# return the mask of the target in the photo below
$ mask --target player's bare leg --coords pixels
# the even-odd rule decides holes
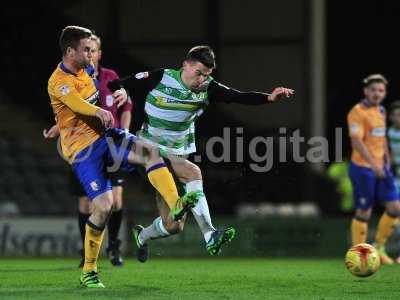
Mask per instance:
[[[118,234],[122,223],[122,204],[123,186],[113,186],[112,190],[114,202],[113,207],[112,213],[109,220],[107,225],[108,231],[108,245],[106,251],[110,261],[113,266],[123,266],[123,260],[121,256],[120,250],[121,242],[118,238]]]
[[[165,163],[159,154],[159,149],[149,145],[140,140],[137,140],[129,154],[128,159],[130,163],[141,165],[145,167],[150,182],[162,196],[168,208],[168,213],[164,218],[164,222],[161,217],[157,218],[153,223],[145,229],[140,226],[134,227],[134,237],[140,252],[147,251],[146,241],[151,238],[152,239],[168,236],[171,233],[164,227],[166,226],[171,229],[170,225],[184,217],[184,212],[188,209],[196,205],[199,198],[199,192],[190,192],[181,197],[179,197],[174,180]],[[138,256],[139,261],[143,261],[139,254]],[[143,237],[146,233],[147,235]]]
[[[136,225],[133,230],[134,238],[138,248],[137,253],[137,259],[141,262],[146,262],[149,256],[149,252],[147,243],[149,240],[163,238],[167,237],[171,235],[179,233],[183,231],[184,225],[186,218],[186,214],[185,212],[180,220],[176,221],[171,213],[170,208],[160,194],[156,192],[156,202],[158,211],[160,216],[153,221],[153,223],[145,228],[140,225]]]
[[[228,228],[224,230],[216,230],[212,224],[208,206],[203,190],[201,172],[199,167],[185,159],[177,157],[170,157],[169,159],[175,174],[181,182],[186,184],[186,192],[198,193],[199,197],[199,202],[191,210],[203,234],[206,244],[207,251],[212,255],[219,254],[222,245],[231,241],[234,237],[236,231],[232,228]],[[184,220],[178,223],[168,217],[170,213],[164,202],[157,196],[157,202],[160,214],[160,217],[154,220],[153,224],[144,229],[143,227],[137,226],[134,231],[136,242],[139,248],[138,255],[139,261],[143,262],[147,260],[148,256],[148,251],[146,242],[150,239],[164,237],[181,232],[183,230]]]
[[[199,200],[198,204],[193,208],[191,210],[200,229],[203,235],[206,242],[211,238],[211,234],[216,230],[212,223],[208,205],[207,201],[205,197],[203,189],[203,185],[202,176],[200,168],[196,165],[185,159],[180,158],[171,156],[170,159],[171,165],[176,176],[178,177],[179,181],[185,184],[186,191],[190,192],[193,191],[198,191],[204,194],[203,195]]]
[[[194,206],[197,202],[200,194],[196,192],[189,192],[180,198],[172,175],[161,157],[159,153],[159,149],[146,143],[141,140],[137,140],[128,155],[128,161],[133,164],[137,164],[145,167],[148,178],[150,182],[155,188],[160,193],[170,209],[171,216],[175,221],[183,217],[182,212],[183,212],[190,207]]]
[[[394,262],[392,258],[388,255],[385,249],[385,245],[388,238],[392,233],[396,224],[398,223],[398,218],[400,215],[400,201],[392,201],[386,203],[386,210],[380,219],[377,229],[375,240],[375,245],[380,255],[382,264],[393,264]]]
[[[220,253],[222,245],[231,241],[235,237],[235,228],[229,227],[223,230],[216,230],[212,223],[208,204],[203,189],[203,183],[201,171],[198,166],[187,160],[179,157],[171,156],[169,158],[175,174],[181,182],[185,184],[186,192],[199,192],[201,196],[197,204],[191,211],[202,233],[206,243],[206,248],[210,255],[216,255]]]

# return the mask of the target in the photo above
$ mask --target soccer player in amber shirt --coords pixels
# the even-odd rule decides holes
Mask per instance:
[[[88,66],[91,60],[91,50],[90,39],[92,32],[86,28],[75,26],[68,26],[62,30],[59,42],[62,54],[62,61],[55,69],[48,82],[48,93],[60,133],[61,150],[65,159],[70,163],[73,170],[85,190],[86,194],[92,202],[92,213],[86,224],[86,231],[84,247],[85,260],[80,280],[82,286],[90,288],[105,288],[98,276],[97,267],[97,262],[104,234],[104,229],[114,204],[111,182],[105,170],[109,167],[130,171],[137,165],[144,167],[150,182],[163,197],[171,209],[170,219],[178,221],[183,211],[197,203],[198,197],[196,193],[188,193],[180,198],[173,177],[160,155],[158,149],[147,144],[128,132],[117,128],[112,128],[114,122],[112,113],[94,105],[98,100],[98,91]],[[119,89],[113,92],[114,101],[123,104],[127,99],[127,95],[124,89]]]
[[[392,264],[393,260],[388,256],[385,250],[385,244],[387,239],[391,234],[400,214],[400,204],[394,177],[390,169],[390,158],[386,136],[386,116],[385,109],[381,104],[386,95],[387,80],[381,74],[373,74],[364,79],[364,92],[365,98],[351,109],[348,115],[348,125],[352,148],[352,153],[349,173],[353,188],[356,212],[351,224],[352,240],[353,245],[367,242],[368,224],[374,203],[378,201],[385,205],[385,211],[379,222],[375,238],[375,245],[380,255],[382,264]]]
[[[107,86],[108,82],[119,78],[115,71],[101,66],[100,62],[102,54],[100,37],[92,34],[91,41],[91,57],[94,68],[94,77],[97,81],[99,92],[99,101],[98,106],[112,113],[114,120],[114,127],[129,130],[131,119],[132,102],[129,97],[127,102],[119,107],[117,102],[115,102],[111,92]],[[121,242],[118,238],[118,236],[122,221],[123,185],[125,179],[124,172],[118,171],[109,174],[111,181],[114,200],[113,212],[111,215],[107,225],[108,231],[108,246],[106,251],[112,265],[117,266],[122,266],[123,262],[120,252],[120,248]],[[85,231],[85,225],[91,213],[90,202],[81,185],[74,175],[72,181],[75,193],[79,200],[79,210],[78,219],[82,240],[84,243]],[[84,254],[80,265],[83,266],[84,260]]]
[[[131,118],[132,103],[129,97],[127,102],[122,105],[118,106],[118,102],[114,100],[112,93],[107,86],[108,82],[119,78],[115,71],[102,67],[99,63],[102,54],[101,47],[101,41],[98,36],[92,35],[90,39],[91,49],[91,62],[94,66],[88,66],[87,68],[94,79],[99,91],[99,100],[96,104],[105,110],[110,111],[114,119],[113,127],[129,130]],[[125,179],[124,172],[120,171],[116,171],[109,174],[111,181],[114,200],[113,212],[110,217],[107,225],[108,229],[108,246],[106,251],[113,266],[122,266],[123,262],[120,252],[120,248],[121,242],[118,238],[118,236],[122,221],[123,184]],[[74,174],[71,175],[71,186],[74,195],[78,197],[79,205],[78,222],[82,240],[82,244],[84,244],[85,234],[85,226],[91,213],[91,208],[90,201],[81,184]],[[54,138],[59,136],[59,129],[56,124],[50,129],[44,132],[44,138]],[[79,267],[83,267],[84,263],[84,251],[80,250],[82,257]]]

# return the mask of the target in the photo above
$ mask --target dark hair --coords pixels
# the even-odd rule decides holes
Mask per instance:
[[[388,80],[381,74],[374,74],[370,75],[364,79],[363,78],[363,83],[364,87],[368,87],[370,85],[374,83],[383,83],[386,87],[388,84]]]
[[[67,26],[62,30],[59,41],[59,45],[63,56],[64,55],[65,55],[67,51],[68,47],[75,49],[77,48],[81,39],[86,38],[90,38],[92,34],[92,32],[88,29],[83,27],[75,26]]]
[[[188,61],[192,61],[199,62],[206,66],[208,68],[212,68],[210,69],[216,68],[215,55],[215,54],[211,47],[206,45],[200,45],[194,47],[190,49],[186,56],[185,60]]]

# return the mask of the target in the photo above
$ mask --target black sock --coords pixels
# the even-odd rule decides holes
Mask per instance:
[[[121,209],[117,211],[113,211],[108,222],[108,235],[109,245],[110,245],[117,240],[119,231],[121,226],[123,213],[122,209]]]
[[[85,235],[85,228],[87,221],[90,216],[90,214],[87,214],[79,212],[78,217],[79,224],[79,228],[81,236],[82,241],[82,245],[84,245]],[[83,247],[84,249],[84,246]]]

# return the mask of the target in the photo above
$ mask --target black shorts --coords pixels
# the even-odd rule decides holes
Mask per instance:
[[[81,184],[71,169],[70,176],[70,182],[72,193],[74,196],[78,197],[82,197],[87,196]],[[112,187],[123,186],[123,184],[125,180],[126,172],[124,172],[120,170],[120,171],[109,173],[108,174],[111,180]]]

